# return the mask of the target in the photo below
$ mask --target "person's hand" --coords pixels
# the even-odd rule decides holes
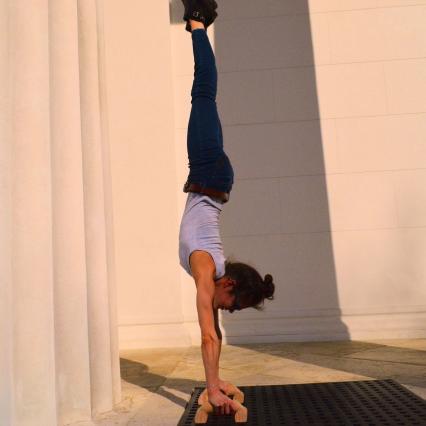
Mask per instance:
[[[208,392],[208,400],[218,414],[232,414],[239,409],[237,404],[231,399],[226,396],[222,391],[218,389],[213,390]]]

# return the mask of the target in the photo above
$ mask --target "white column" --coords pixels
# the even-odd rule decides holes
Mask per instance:
[[[12,313],[11,304],[12,292],[11,237],[11,193],[10,189],[11,183],[10,169],[11,157],[11,147],[9,143],[11,129],[10,122],[11,112],[9,107],[10,101],[10,80],[8,50],[9,33],[8,28],[8,0],[0,0],[0,82],[0,138],[0,257],[0,343],[1,347],[0,354],[0,423],[11,424],[13,397],[10,391],[13,385],[12,372],[13,365],[12,360]]]
[[[99,60],[102,43],[99,43],[98,13],[101,2],[81,0],[78,5],[80,72],[82,143],[83,150],[84,208],[86,227],[85,237],[88,287],[87,287],[89,322],[89,337],[91,392],[94,413],[106,411],[113,405],[116,390],[120,385],[119,378],[119,360],[116,333],[116,323],[111,306],[115,305],[114,293],[109,279],[111,275],[109,257],[112,247],[112,240],[107,236],[108,225],[112,227],[110,197],[106,195],[106,188],[110,194],[110,186],[105,186],[104,181],[110,181],[109,168],[109,158],[105,145],[105,130],[107,126],[103,120],[106,105],[102,96],[105,92],[104,87],[103,69]]]
[[[111,410],[121,398],[115,305],[115,292],[108,142],[106,131],[106,101],[103,88],[102,13],[97,1],[0,0],[0,76],[2,83],[0,96],[0,332],[0,425],[60,425],[81,420],[88,420],[97,413]]]

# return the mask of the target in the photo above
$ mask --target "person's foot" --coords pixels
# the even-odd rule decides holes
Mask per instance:
[[[189,21],[190,19],[196,21],[204,23],[205,30],[212,24],[218,15],[215,9],[217,9],[217,4],[215,0],[181,0],[185,8],[183,19],[187,21],[185,29],[190,32],[192,32],[190,23]]]
[[[216,11],[216,10],[218,6],[217,2],[214,0],[209,0],[210,3],[212,3],[212,7],[211,12],[208,16],[206,22],[206,28],[210,26],[215,20],[217,18],[218,14]]]

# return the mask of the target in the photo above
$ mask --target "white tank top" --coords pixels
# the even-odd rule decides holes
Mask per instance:
[[[219,279],[225,275],[225,259],[219,229],[219,217],[223,207],[223,201],[204,194],[189,192],[181,222],[179,234],[179,251],[180,265],[185,269],[188,274],[192,276],[189,260],[190,254],[195,250],[202,250],[210,253],[214,261],[216,269],[215,280]]]

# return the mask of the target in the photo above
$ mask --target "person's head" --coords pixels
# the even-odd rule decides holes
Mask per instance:
[[[257,310],[263,310],[264,299],[272,300],[275,288],[273,277],[267,273],[263,279],[257,270],[248,264],[227,260],[225,263],[225,275],[221,278],[215,281],[215,289],[214,304],[216,308],[227,310],[232,313],[233,311],[251,307]]]

